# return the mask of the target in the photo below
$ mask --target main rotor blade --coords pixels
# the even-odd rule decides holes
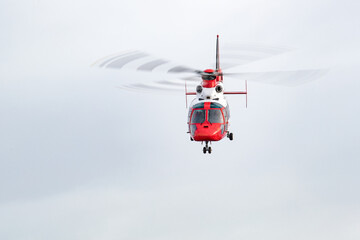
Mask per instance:
[[[306,83],[310,81],[314,81],[322,76],[328,71],[325,70],[313,69],[307,70],[281,71],[257,72],[229,73],[222,73],[225,77],[251,81],[263,83],[287,86],[295,86]],[[183,87],[185,83],[185,78],[175,80],[166,80],[148,83],[142,83],[125,85],[118,87],[123,90],[139,92],[146,93],[159,93],[170,94],[178,92],[183,92]],[[187,77],[186,80],[189,88],[195,88],[199,82],[199,78],[194,76],[192,77]]]
[[[131,62],[132,61],[148,56],[148,54],[140,52],[135,52],[131,54],[125,55],[120,55],[120,56],[116,58],[105,66],[106,65],[102,65],[108,68],[116,68],[120,69],[126,64]]]
[[[151,71],[155,69],[157,67],[164,64],[168,63],[170,61],[159,59],[154,60],[149,62],[147,62],[143,64],[136,69],[139,71]]]
[[[138,71],[146,71],[150,72],[159,67],[168,64],[169,66],[163,68],[162,71],[168,73],[189,73],[200,74],[203,72],[196,69],[181,65],[176,65],[168,60],[165,60],[160,58],[156,58],[144,52],[138,51],[132,51],[128,52],[115,54],[105,58],[98,61],[93,65],[103,68],[111,68],[120,69],[124,67],[125,65],[136,61],[135,63],[130,66],[133,67]]]
[[[286,47],[280,46],[272,46],[255,43],[248,43],[234,44],[228,43],[220,47],[220,57],[222,62],[221,67],[222,70],[228,69],[233,67],[247,64],[264,59],[291,51],[291,49]]]
[[[202,71],[195,69],[183,66],[176,66],[168,70],[168,73],[192,73],[201,74],[202,72]]]
[[[165,86],[163,87],[154,85],[144,84],[131,84],[129,85],[125,85],[116,87],[125,90],[135,91],[142,92],[148,92],[150,93],[155,91],[158,92],[168,93],[170,94],[174,92],[182,92],[185,90],[182,88],[172,88]]]
[[[254,81],[264,83],[280,85],[287,86],[295,86],[303,84],[317,79],[324,75],[328,70],[316,69],[308,69],[306,70],[282,71],[257,72],[230,73],[223,73],[223,75],[228,77],[237,79]]]
[[[161,72],[181,74],[192,73],[192,76],[181,76],[181,79],[196,82],[200,81],[199,76],[200,75],[208,74],[202,71],[182,65],[176,65],[167,60],[155,58],[148,54],[140,51],[130,51],[132,52],[119,53],[103,59],[94,64],[102,68],[115,68],[120,69],[131,62],[131,67],[133,67],[139,71],[146,71],[150,72],[154,70],[163,70]],[[290,51],[289,48],[269,46],[257,44],[236,44],[231,45],[226,45],[221,48],[222,68],[223,69],[252,62]],[[314,80],[322,76],[327,71],[316,69],[312,69],[308,70],[284,71],[254,72],[230,73],[223,73],[223,75],[232,78],[289,86],[294,86]],[[171,83],[158,82],[157,87],[151,86],[131,86],[134,88],[159,88],[163,89],[163,85],[170,85],[174,86],[177,84]]]
[[[192,73],[200,75],[204,73],[203,71],[182,65],[177,65],[168,60],[157,58],[147,53],[140,51],[129,51],[131,52],[118,53],[100,60],[95,65],[102,68],[122,69],[126,65],[130,63],[134,70],[151,72],[160,67],[161,67],[162,72],[179,74],[184,73]],[[221,48],[221,53],[220,57],[222,62],[221,66],[222,70],[249,63],[290,51],[289,48],[251,43],[241,44],[224,44]]]
[[[153,91],[158,92],[170,92],[168,93],[175,92],[182,92],[184,91],[184,87],[185,81],[180,79],[176,80],[165,80],[153,82],[145,83],[139,83],[124,85],[117,87],[126,90],[142,92],[149,92]],[[189,84],[187,84],[189,88],[189,89],[193,89],[195,92],[195,89],[198,84],[196,84],[193,82]]]

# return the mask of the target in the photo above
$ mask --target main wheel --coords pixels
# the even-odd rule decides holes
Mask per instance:
[[[212,150],[212,148],[210,146],[208,149],[208,153],[211,154]]]
[[[230,133],[229,136],[229,138],[232,142],[233,138],[233,133]]]
[[[203,147],[203,152],[205,155],[207,150],[206,147]]]

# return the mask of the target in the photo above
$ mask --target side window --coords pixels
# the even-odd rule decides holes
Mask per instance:
[[[228,120],[230,117],[230,112],[229,105],[228,103],[226,107],[227,114]]]
[[[192,108],[190,108],[188,114],[188,121],[187,119],[188,123],[190,123],[190,117],[192,112]]]
[[[196,125],[190,125],[190,131],[191,135],[194,135],[197,128]]]
[[[224,115],[225,121],[226,123],[228,120],[227,115],[227,111],[224,107],[222,110]]]

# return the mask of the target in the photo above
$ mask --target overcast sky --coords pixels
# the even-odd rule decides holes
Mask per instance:
[[[360,238],[360,128],[359,79],[360,5],[358,1],[249,1],[174,1],[156,0],[152,1],[48,0],[16,1],[2,0],[0,7],[0,239],[9,240],[148,239],[152,240],[185,239],[309,240],[314,239],[351,240]],[[214,58],[215,38],[218,33],[222,42],[251,43],[288,47],[293,51],[232,69],[234,71],[257,71],[311,69],[327,69],[328,73],[315,81],[296,87],[289,87],[248,82],[248,109],[243,96],[230,96],[232,143],[227,139],[212,144],[213,154],[203,154],[201,144],[189,140],[186,123],[187,111],[183,94],[146,94],[119,90],[122,84],[166,80],[164,75],[135,72],[129,67],[122,71],[89,67],[96,60],[116,52],[139,49],[179,63],[207,68]],[[244,83],[225,79],[224,84],[241,91]]]

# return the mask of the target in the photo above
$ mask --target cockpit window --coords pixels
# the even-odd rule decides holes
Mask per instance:
[[[191,123],[203,123],[205,120],[205,110],[194,110],[194,111],[192,115]]]
[[[215,80],[216,78],[216,76],[214,75],[202,75],[202,79],[205,80]]]
[[[215,111],[215,109],[213,110],[208,110],[208,121],[211,123],[223,123],[223,117],[221,111],[217,109]]]
[[[221,104],[213,102],[211,102],[210,107],[211,108],[222,108],[223,106]]]
[[[197,104],[196,104],[191,108],[195,109],[200,108],[204,108],[204,103],[199,103]]]

